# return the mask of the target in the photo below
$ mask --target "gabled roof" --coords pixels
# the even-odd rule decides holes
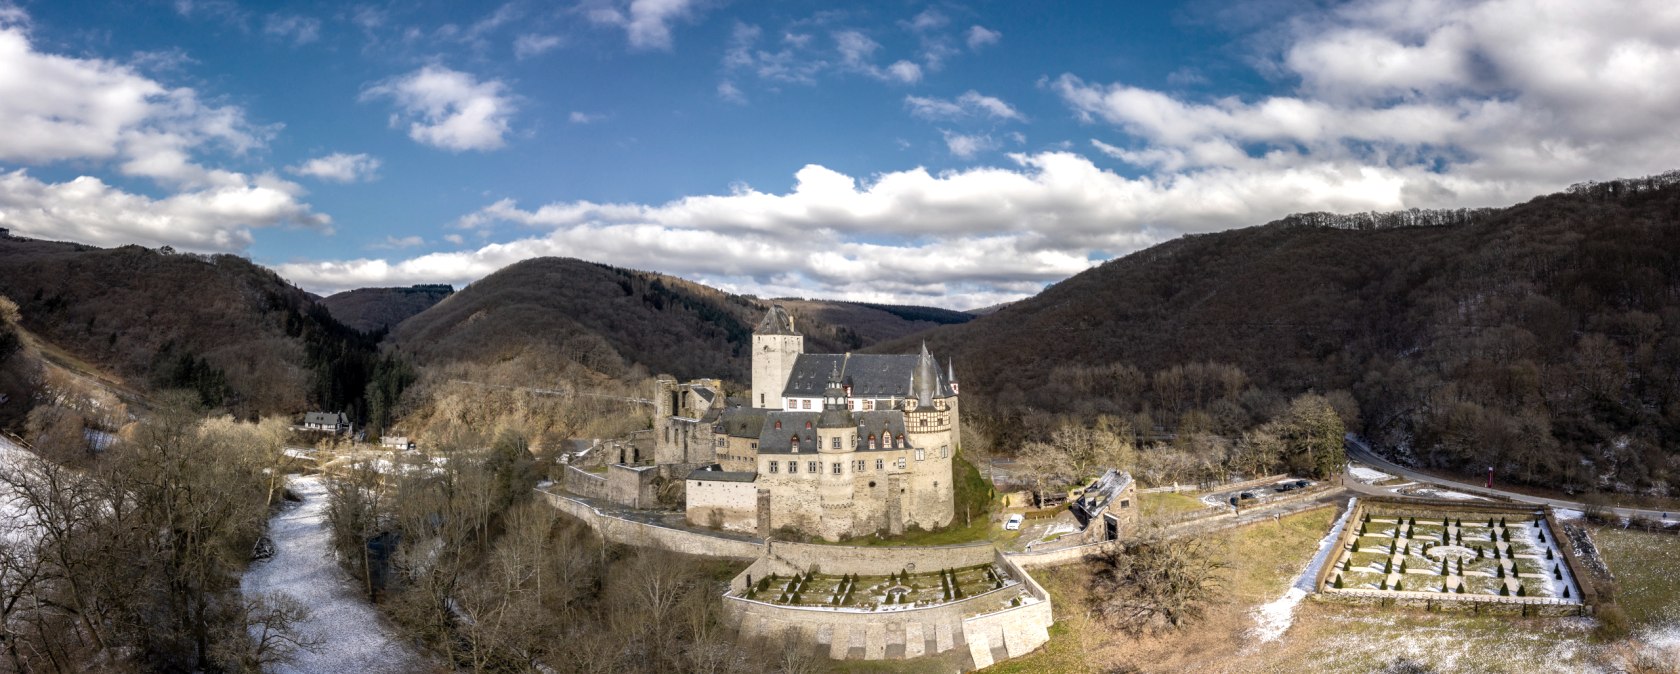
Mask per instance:
[[[305,414],[305,424],[328,425],[335,425],[349,423],[344,414],[340,413],[320,412],[310,412]]]
[[[818,451],[817,432],[821,413],[814,411],[770,411],[766,414],[759,440],[759,453],[783,454],[792,452],[794,436],[799,438],[799,453],[814,453]],[[897,410],[852,412],[856,425],[857,440],[856,451],[860,452],[871,451],[866,444],[869,436],[883,437],[884,432],[890,437],[905,436],[905,443],[897,449],[906,449],[912,446],[906,433],[903,413]],[[782,428],[776,428],[776,421],[781,421]],[[893,449],[889,445],[876,449]],[[811,423],[811,428],[806,428],[806,422]]]
[[[898,355],[874,354],[802,354],[797,357],[781,396],[814,398],[823,396],[831,371],[838,367],[842,381],[849,386],[851,398],[875,399],[888,398],[920,398],[915,388],[923,356],[918,354]],[[932,397],[947,397],[951,395],[948,382],[933,367],[922,375],[932,386]]]
[[[714,428],[714,432],[721,432],[731,437],[759,439],[766,420],[767,410],[745,407],[730,407],[721,413],[720,418]]]
[[[1087,519],[1094,517],[1109,505],[1111,501],[1132,483],[1132,478],[1128,472],[1109,468],[1102,476],[1088,487],[1073,508],[1083,513]]]

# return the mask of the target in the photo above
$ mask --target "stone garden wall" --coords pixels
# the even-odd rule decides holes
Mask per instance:
[[[696,556],[747,560],[759,558],[764,553],[764,544],[757,539],[693,531],[626,519],[605,513],[583,501],[564,494],[539,490],[539,494],[558,510],[581,520],[609,541],[620,544],[659,548]]]

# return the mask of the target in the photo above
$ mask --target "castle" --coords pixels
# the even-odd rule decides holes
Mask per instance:
[[[960,435],[958,387],[951,365],[942,370],[925,346],[915,355],[808,354],[790,316],[781,306],[770,307],[752,336],[752,386],[749,399],[726,398],[719,380],[696,380],[684,384],[664,375],[656,382],[655,463],[693,469],[686,479],[686,515],[690,523],[764,535],[785,528],[831,541],[879,533],[898,534],[911,527],[931,529],[949,525],[954,515],[952,462]]]

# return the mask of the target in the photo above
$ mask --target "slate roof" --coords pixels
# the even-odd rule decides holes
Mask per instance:
[[[729,408],[722,412],[719,420],[714,428],[714,432],[722,432],[731,437],[742,438],[759,438],[766,421],[767,410],[739,406]]]
[[[796,336],[800,334],[795,331],[792,318],[781,305],[772,305],[758,324],[753,334]]]
[[[851,386],[851,397],[873,399],[894,397],[903,398],[918,397],[913,385],[922,356],[914,354],[902,355],[872,354],[801,354],[797,358],[782,394],[783,397],[822,397],[832,370],[838,367],[843,382]],[[948,381],[933,367],[932,374],[935,379],[935,397],[947,397],[951,395]]]
[[[1115,469],[1108,469],[1100,478],[1087,487],[1080,499],[1073,505],[1074,509],[1081,511],[1087,519],[1094,517],[1109,505],[1112,500],[1133,482],[1129,473]]]
[[[310,412],[305,414],[305,425],[311,425],[332,426],[349,423],[346,417],[341,413],[315,412]]]
[[[764,419],[762,432],[759,437],[759,454],[792,454],[792,439],[796,434],[800,439],[799,453],[814,453],[818,451],[817,438],[817,425],[822,413],[814,411],[769,411]],[[873,434],[880,438],[884,430],[892,436],[905,435],[906,441],[899,449],[910,448],[909,436],[905,434],[904,414],[896,410],[880,411],[853,412],[852,416],[858,425],[857,452],[878,451],[870,450],[867,445],[868,435]],[[776,421],[781,421],[782,428],[776,428]],[[892,449],[890,444],[881,449]],[[808,422],[812,428],[805,428]]]
[[[689,474],[687,479],[726,482],[735,482],[750,483],[756,480],[756,472],[724,471],[716,464],[707,467],[696,469]]]

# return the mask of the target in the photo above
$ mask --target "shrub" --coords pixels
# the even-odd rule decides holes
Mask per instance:
[[[1339,573],[1334,580],[1333,587],[1337,589],[1343,589],[1344,585],[1343,576]]]
[[[1517,596],[1526,596],[1526,592],[1525,588],[1523,584],[1519,583],[1516,592]]]
[[[1352,544],[1351,551],[1354,552],[1360,552],[1360,543],[1358,538],[1355,538]]]
[[[1403,582],[1397,579],[1393,587],[1394,591],[1403,591]]]
[[[1552,548],[1548,548],[1546,552],[1546,559],[1551,560],[1555,558]]]

